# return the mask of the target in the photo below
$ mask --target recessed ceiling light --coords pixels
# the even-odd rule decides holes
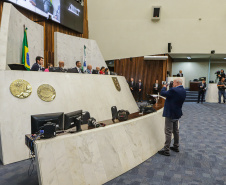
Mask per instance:
[[[192,57],[188,57],[186,58],[190,60],[191,58]]]

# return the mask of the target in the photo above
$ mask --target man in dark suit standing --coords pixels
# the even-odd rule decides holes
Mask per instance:
[[[44,71],[45,69],[46,68],[42,67],[44,59],[43,61],[43,57],[37,56],[36,59],[36,64],[35,62],[31,68],[31,71]]]
[[[179,74],[178,72],[177,77],[183,77],[183,75],[182,70],[179,70]]]
[[[134,97],[135,93],[136,85],[134,80],[132,77],[131,79],[128,84],[129,84],[129,85],[131,92],[133,95]]]
[[[201,103],[203,103],[204,95],[206,91],[206,83],[204,79],[203,79],[201,83],[199,85],[198,101],[197,103],[199,103],[200,101],[200,97],[201,95]]]
[[[158,94],[160,90],[160,86],[158,82],[158,80],[156,80],[155,84],[153,86],[153,94]]]
[[[137,92],[138,96],[138,102],[142,102],[142,95],[143,89],[143,85],[141,81],[141,79],[139,79],[139,81],[136,85]]]
[[[183,114],[182,113],[182,106],[185,100],[186,96],[186,92],[182,85],[182,80],[178,78],[173,81],[173,88],[167,91],[167,85],[163,85],[163,87],[160,93],[162,97],[163,96],[166,97],[163,114],[163,117],[165,117],[165,137],[166,137],[164,149],[160,151],[158,151],[159,154],[167,156],[170,156],[170,149],[176,152],[179,152],[179,132],[178,123],[179,117],[180,119]],[[174,144],[172,148],[171,146],[170,148],[172,132],[174,136]]]
[[[73,69],[75,69],[75,73],[83,73],[83,70],[81,68],[82,65],[80,61],[76,61],[76,67]]]

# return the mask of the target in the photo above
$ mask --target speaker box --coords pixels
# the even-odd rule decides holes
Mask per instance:
[[[171,43],[168,43],[168,51],[170,54],[172,47]]]
[[[152,19],[155,20],[159,20],[160,18],[161,6],[154,6],[153,5],[152,10],[153,8],[152,13],[153,11],[152,15]]]

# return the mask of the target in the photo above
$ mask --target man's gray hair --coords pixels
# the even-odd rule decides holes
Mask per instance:
[[[174,80],[176,81],[176,82],[182,85],[183,81],[182,79],[178,78]]]

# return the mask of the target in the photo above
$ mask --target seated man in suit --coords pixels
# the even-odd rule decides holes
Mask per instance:
[[[128,83],[132,94],[133,94],[134,97],[135,95],[136,85],[134,80],[132,77],[131,79]]]
[[[158,80],[156,80],[155,84],[153,86],[153,94],[158,94],[160,90],[160,86],[158,82]]]
[[[64,65],[64,61],[59,61],[58,65],[59,64],[58,70],[57,68],[58,72],[65,72]]]
[[[96,67],[96,70],[98,71],[98,75],[100,72],[100,67]]]
[[[81,68],[82,65],[80,61],[76,61],[76,67],[73,69],[75,69],[75,73],[83,73],[83,70]]]
[[[179,74],[178,72],[177,77],[183,77],[183,75],[182,70],[179,70]]]
[[[143,89],[143,85],[141,81],[141,79],[139,79],[139,81],[136,85],[137,92],[138,96],[138,100],[136,101],[141,102],[142,102],[142,95]]]
[[[86,69],[87,74],[92,74],[92,65],[89,64],[87,67],[87,71]]]
[[[166,156],[170,156],[170,149],[176,152],[179,152],[179,134],[178,121],[181,117],[183,115],[182,110],[182,106],[185,100],[186,96],[186,92],[182,85],[182,80],[178,78],[173,81],[173,88],[167,91],[167,85],[163,85],[163,87],[160,93],[162,97],[163,96],[166,97],[166,98],[164,106],[163,117],[165,117],[165,145],[163,150],[157,152],[160,154]],[[172,148],[171,146],[170,148],[172,132],[174,136],[174,144]]]
[[[45,58],[38,56],[36,58],[36,64],[35,62],[31,68],[31,71],[44,71],[45,69],[45,68],[41,66],[43,66],[43,62],[44,60],[43,59]]]
[[[201,83],[199,85],[198,102],[196,103],[199,103],[200,101],[200,97],[201,95],[201,103],[203,103],[204,95],[206,91],[206,89],[207,89],[205,80],[203,79]]]

